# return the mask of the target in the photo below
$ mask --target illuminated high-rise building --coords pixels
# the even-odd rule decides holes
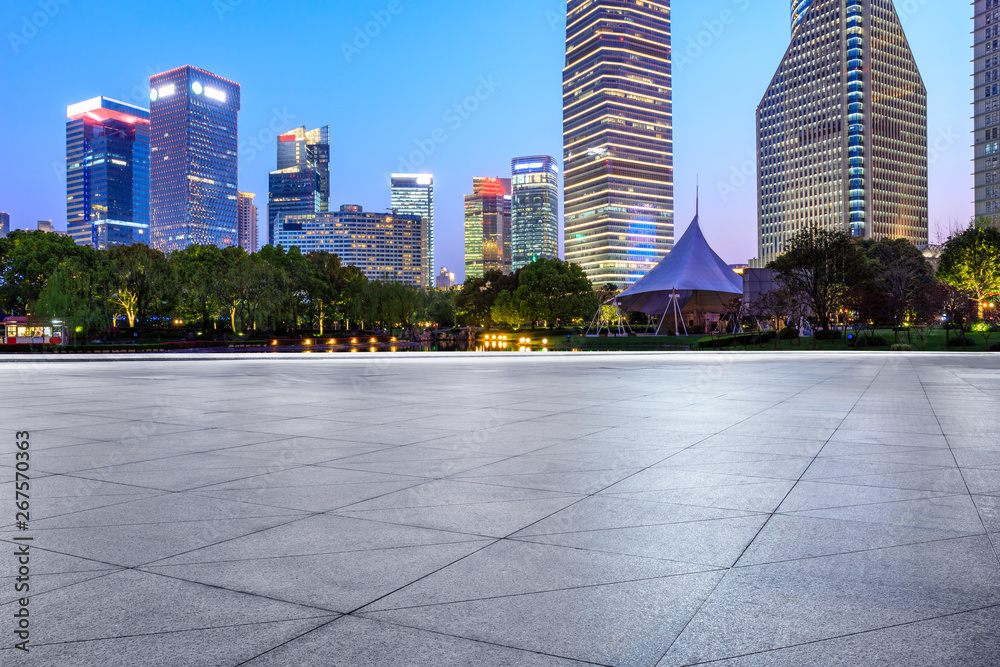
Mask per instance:
[[[10,218],[8,213],[4,212],[0,212],[0,238],[6,237],[10,230]]]
[[[974,105],[975,215],[992,218],[995,224],[1000,220],[1000,130],[1000,0],[974,0]]]
[[[904,238],[919,246],[927,243],[927,93],[892,2],[881,0],[792,0],[792,41],[757,110],[758,156],[759,255],[754,265],[764,266],[784,252],[789,239],[806,228],[848,231],[853,237],[869,239]]]
[[[316,214],[330,212],[330,151],[329,126],[308,130],[303,126],[277,137],[277,170],[269,174],[268,223],[268,242],[274,244],[279,216]]]
[[[152,245],[166,252],[184,249],[191,245],[232,246],[238,242],[237,223],[238,112],[240,108],[240,88],[238,84],[192,66],[185,66],[150,77],[150,152]]]
[[[238,245],[249,253],[255,253],[258,249],[258,208],[254,203],[255,193],[238,192]]]
[[[391,207],[394,212],[401,214],[421,216],[425,227],[424,235],[425,245],[421,250],[421,256],[425,269],[424,288],[432,288],[434,275],[434,178],[432,174],[391,174]]]
[[[559,255],[558,239],[559,229],[559,186],[558,165],[554,158],[547,156],[518,157],[512,161],[511,196],[511,247],[512,269],[517,270],[540,258],[556,259]]]
[[[79,244],[102,249],[117,245],[148,244],[150,231],[149,111],[140,107],[103,97],[98,97],[67,107],[66,143],[67,207],[67,232]]]
[[[304,254],[323,251],[336,254],[344,265],[356,266],[368,279],[396,282],[415,287],[423,287],[423,267],[420,253],[424,243],[422,236],[425,227],[421,216],[390,213],[366,212],[358,205],[344,205],[336,212],[282,216],[277,226],[275,244],[288,249],[296,247]]]
[[[565,260],[579,264],[594,284],[614,283],[622,288],[636,281],[667,255],[673,244],[673,165],[670,1],[666,0],[568,0],[566,63],[563,75],[565,214]]]
[[[465,279],[481,277],[488,271],[499,270],[505,273],[511,272],[510,236],[511,232],[511,180],[502,178],[475,177],[473,181],[473,194],[465,196]]]

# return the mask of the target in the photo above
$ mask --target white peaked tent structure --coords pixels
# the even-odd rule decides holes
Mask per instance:
[[[731,300],[743,295],[743,280],[710,247],[703,234],[697,213],[691,224],[667,256],[642,278],[614,299],[615,306],[621,310],[644,313],[651,317],[659,317],[657,335],[664,323],[672,317],[676,334],[679,323],[688,333],[683,314],[694,314],[697,320],[706,313],[724,313],[727,305]]]

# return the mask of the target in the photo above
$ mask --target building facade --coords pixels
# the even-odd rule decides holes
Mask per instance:
[[[237,223],[238,114],[240,107],[240,85],[193,66],[185,66],[150,77],[150,135],[151,225],[152,245],[166,252],[183,249],[191,245],[232,246],[238,242]]]
[[[512,272],[510,239],[511,231],[511,180],[503,178],[477,177],[473,179],[473,194],[465,196],[465,279],[481,277],[488,271],[497,270],[507,273]]]
[[[991,218],[995,224],[1000,223],[1000,134],[1000,49],[1000,0],[975,0],[974,5],[974,128],[975,215]]]
[[[624,288],[639,279],[668,254],[674,242],[671,47],[670,0],[568,0],[566,63],[563,75],[564,142],[564,212],[565,260],[579,264],[596,285],[612,283]]]
[[[421,261],[421,249],[424,244],[422,236],[424,225],[421,216],[364,212],[361,206],[347,205],[332,213],[282,216],[276,228],[276,243],[287,249],[297,247],[303,254],[324,251],[338,255],[343,264],[357,267],[371,280],[381,280],[400,283],[422,288],[424,270]]]
[[[326,213],[330,211],[330,157],[329,126],[308,130],[303,126],[277,137],[277,170],[269,174],[268,223],[268,242],[274,244],[279,216],[302,215]]]
[[[434,265],[434,178],[432,174],[391,174],[391,208],[396,213],[422,216],[425,226],[424,237],[426,244],[422,251],[422,261],[425,267],[425,278],[424,287],[429,288],[433,287]]]
[[[511,196],[511,247],[512,269],[517,270],[540,258],[554,259],[559,257],[559,169],[555,159],[548,156],[533,156],[512,159]]]
[[[792,41],[757,110],[758,156],[758,258],[753,265],[762,267],[783,253],[790,238],[806,228],[848,231],[853,237],[869,239],[904,238],[919,246],[928,243],[927,92],[892,3],[876,0],[792,0]]]
[[[249,253],[256,253],[259,248],[258,243],[258,208],[254,203],[255,193],[238,192],[238,245]]]
[[[100,96],[67,107],[66,144],[67,214],[67,232],[79,244],[102,249],[117,245],[148,244],[150,240],[150,129],[149,110]]]
[[[6,237],[10,231],[10,218],[8,213],[4,212],[0,212],[0,238]]]
[[[446,267],[443,266],[436,278],[435,285],[436,289],[449,289],[454,287],[456,278],[454,273],[449,271]]]

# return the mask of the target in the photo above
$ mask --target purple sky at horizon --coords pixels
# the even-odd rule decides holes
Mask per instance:
[[[427,155],[419,168],[436,174],[437,265],[463,274],[463,195],[470,192],[473,176],[509,176],[510,160],[519,155],[549,154],[561,159],[561,71],[564,59],[565,2],[561,0],[484,0],[474,4],[452,0],[360,0],[350,3],[305,0],[294,5],[253,0],[136,0],[127,5],[111,0],[7,0],[0,9],[0,134],[0,210],[10,213],[14,228],[33,228],[43,218],[65,230],[65,106],[100,95],[148,106],[148,75],[189,63],[241,83],[240,190],[255,192],[264,220],[268,172],[275,168],[275,134],[299,126],[331,125],[332,206],[353,202],[373,211],[389,207],[388,172],[404,170],[415,150]],[[675,187],[676,235],[679,239],[695,212],[695,179],[701,179],[701,224],[710,243],[728,262],[741,263],[756,255],[755,108],[789,42],[788,0],[673,0]],[[931,240],[972,216],[971,5],[940,0],[907,0],[896,3],[929,92]],[[386,23],[368,43],[353,41],[374,16]],[[475,110],[458,116],[452,109],[480,92]]]

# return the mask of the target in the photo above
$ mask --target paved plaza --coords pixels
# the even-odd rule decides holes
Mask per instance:
[[[640,354],[455,355],[172,356],[0,363],[4,384],[0,519],[0,664],[70,666],[469,666],[882,665],[997,666],[1000,658],[1000,355],[843,354]],[[17,547],[30,535],[30,653],[15,650]],[[15,432],[30,431],[30,522],[27,530],[15,530]]]

